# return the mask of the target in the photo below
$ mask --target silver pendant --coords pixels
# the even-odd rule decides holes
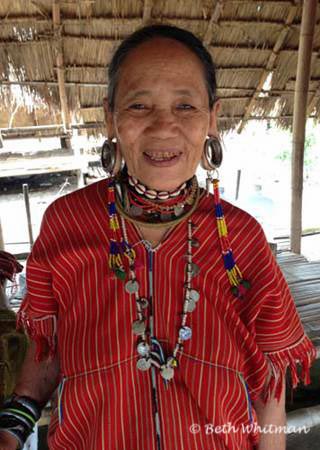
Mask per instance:
[[[151,365],[151,363],[150,359],[142,358],[140,358],[137,362],[137,368],[142,371],[146,371],[146,370],[150,369]]]
[[[165,367],[161,369],[160,373],[162,377],[166,380],[170,380],[171,379],[174,377],[174,369],[171,367]]]
[[[194,289],[191,289],[189,292],[189,298],[195,302],[197,302],[199,300],[200,296],[199,292]]]
[[[200,271],[200,267],[196,264],[192,262],[191,264],[191,268],[192,276],[196,276],[198,275]]]
[[[190,299],[185,302],[185,307],[187,312],[193,312],[196,306],[196,304],[194,300]]]
[[[176,217],[179,217],[184,211],[184,205],[178,205],[174,207],[174,213]]]
[[[139,207],[135,205],[131,205],[130,208],[130,214],[135,217],[141,216],[143,212],[142,208]]]
[[[150,346],[146,343],[144,342],[140,342],[137,346],[137,352],[138,352],[140,356],[146,356],[148,355],[150,350]]]
[[[137,320],[133,322],[132,326],[132,330],[135,335],[140,335],[144,334],[145,330],[146,330],[146,326],[144,321],[140,320]]]
[[[129,280],[125,285],[125,290],[130,294],[138,292],[139,288],[139,283],[135,280]]]

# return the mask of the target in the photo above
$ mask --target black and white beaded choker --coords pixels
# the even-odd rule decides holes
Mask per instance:
[[[158,191],[153,189],[149,189],[144,185],[136,178],[128,174],[128,179],[129,185],[133,187],[138,194],[146,197],[151,200],[167,200],[171,198],[175,198],[183,194],[188,184],[185,182],[178,188],[172,191]]]

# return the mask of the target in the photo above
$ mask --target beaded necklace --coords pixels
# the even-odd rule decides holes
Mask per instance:
[[[139,282],[136,277],[135,266],[136,251],[129,245],[125,219],[141,223],[138,219],[134,219],[124,212],[120,201],[115,194],[115,179],[110,179],[109,184],[109,201],[108,205],[109,219],[109,227],[111,232],[110,245],[109,266],[121,280],[125,281],[125,291],[135,297],[136,304],[137,318],[132,325],[132,331],[138,337],[136,350],[139,356],[137,363],[137,368],[142,371],[149,370],[152,366],[158,368],[165,384],[174,377],[174,371],[178,366],[177,352],[183,350],[183,343],[192,338],[192,330],[187,324],[188,313],[192,312],[200,298],[200,293],[192,288],[191,279],[198,274],[200,269],[192,260],[193,255],[192,249],[200,244],[193,236],[193,230],[195,226],[192,222],[189,210],[187,225],[187,254],[185,287],[182,317],[177,339],[172,355],[166,357],[158,340],[152,335],[148,341],[148,333],[144,311],[148,306],[148,299],[139,296]],[[214,207],[219,238],[224,264],[233,295],[241,300],[250,286],[248,281],[243,279],[242,274],[234,259],[228,237],[228,233],[220,198],[218,180],[214,178],[213,182],[214,194]],[[199,198],[198,194],[191,211],[196,208]],[[120,228],[117,211],[121,214],[121,228]],[[187,219],[184,215],[179,221]]]

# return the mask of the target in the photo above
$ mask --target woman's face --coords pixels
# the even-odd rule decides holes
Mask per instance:
[[[217,135],[216,122],[216,106],[210,110],[203,68],[197,57],[186,47],[175,40],[156,38],[139,46],[128,54],[121,66],[118,85],[116,91],[114,112],[106,112],[108,134],[109,138],[116,137],[118,145],[128,168],[128,172],[150,188],[161,190],[172,190],[193,176],[199,163],[207,135]]]

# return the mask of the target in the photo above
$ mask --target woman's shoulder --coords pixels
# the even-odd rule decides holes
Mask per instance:
[[[95,206],[107,204],[108,200],[108,191],[107,186],[111,179],[107,178],[98,181],[60,197],[53,201],[48,207],[45,212],[45,218],[47,219],[58,216],[62,218],[71,213],[77,216],[81,215],[81,211],[85,208],[92,210]]]
[[[249,213],[233,203],[224,199],[220,199],[223,214],[228,226],[228,222],[237,227],[245,225],[249,227],[257,228],[261,229],[261,226],[257,220]],[[212,194],[207,195],[204,191],[202,194],[202,200],[199,205],[199,211],[206,215],[211,216],[215,221],[215,209],[214,198]]]

